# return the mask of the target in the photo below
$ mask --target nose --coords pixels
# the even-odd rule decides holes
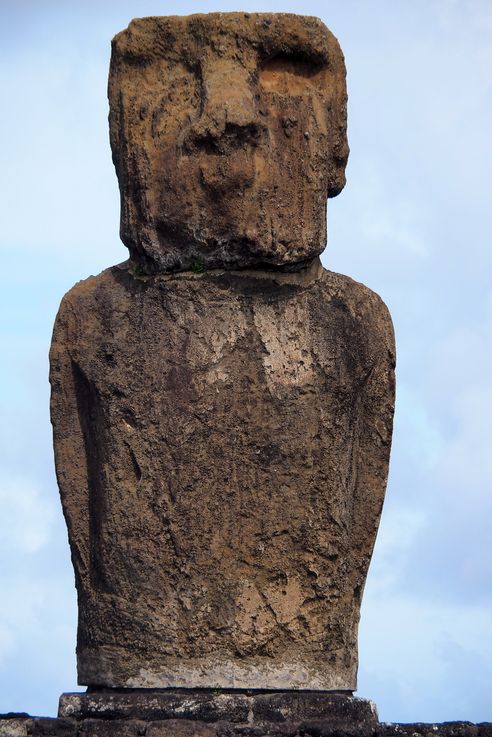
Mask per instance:
[[[253,145],[257,145],[263,131],[256,108],[255,96],[247,73],[238,63],[219,58],[202,66],[202,110],[199,118],[189,129],[185,138],[185,146],[189,149],[201,148],[221,151]]]

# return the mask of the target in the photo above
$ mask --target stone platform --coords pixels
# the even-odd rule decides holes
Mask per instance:
[[[235,725],[262,725],[305,722],[314,719],[330,720],[334,724],[352,724],[358,727],[374,727],[378,722],[376,707],[371,701],[354,697],[346,693],[307,691],[266,692],[189,689],[142,690],[138,689],[92,689],[85,693],[67,693],[60,697],[58,717],[80,720],[89,719],[112,719],[119,720],[138,719],[146,721],[167,720],[185,720],[212,724],[224,722]]]
[[[63,694],[60,699],[58,718],[39,718],[21,714],[0,715],[0,737],[270,737],[431,737],[492,737],[492,723],[451,722],[439,724],[388,724],[379,722],[375,705],[369,700],[357,698],[345,693],[321,692],[246,692],[198,690],[122,690],[102,689],[81,693]]]

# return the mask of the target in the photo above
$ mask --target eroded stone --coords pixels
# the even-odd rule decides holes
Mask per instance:
[[[325,246],[325,198],[340,191],[346,158],[344,65],[337,41],[317,19],[286,15],[215,14],[185,18],[153,18],[136,21],[114,41],[110,79],[111,141],[122,194],[122,234],[132,259],[78,284],[64,297],[56,322],[51,351],[52,416],[57,473],[74,564],[79,606],[78,671],[81,684],[132,688],[355,689],[360,602],[384,498],[391,438],[394,391],[394,348],[391,321],[382,300],[361,284],[323,269],[315,255]]]
[[[133,259],[146,272],[188,269],[195,264],[208,267],[293,266],[317,256],[326,244],[326,199],[342,190],[347,156],[345,66],[337,40],[317,18],[282,14],[213,13],[186,17],[155,17],[138,19],[114,38],[109,84],[111,144],[121,192],[121,235]]]
[[[373,293],[349,279],[326,271],[318,264],[309,271],[288,275],[224,272],[136,278],[128,264],[113,268],[74,287],[64,299],[57,320],[51,353],[52,409],[58,477],[68,524],[79,597],[78,665],[81,683],[133,687],[196,687],[356,689],[356,640],[360,600],[384,496],[391,432],[394,357],[391,326],[386,308]]]
[[[191,689],[165,690],[102,689],[83,693],[65,693],[60,698],[58,715],[62,718],[79,721],[100,719],[116,721],[127,720],[156,721],[183,720],[196,723],[251,724],[257,725],[277,723],[299,724],[308,720],[323,720],[333,725],[373,728],[378,724],[377,710],[372,702],[341,693],[302,691],[274,692],[264,693],[260,692],[216,691]]]

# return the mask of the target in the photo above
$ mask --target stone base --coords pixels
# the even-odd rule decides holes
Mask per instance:
[[[86,719],[79,721],[72,719],[60,718],[56,719],[31,717],[18,715],[0,715],[0,737],[202,737],[430,737],[492,737],[492,723],[475,724],[468,722],[452,722],[433,724],[418,723],[410,724],[379,724],[374,727],[362,727],[358,729],[353,726],[340,724],[336,727],[328,720],[313,720],[296,726],[291,723],[271,723],[265,726],[241,725],[223,722],[211,723],[192,721],[183,719],[173,720],[144,721],[135,719],[120,720],[106,719]]]
[[[430,737],[492,737],[492,723],[449,722],[440,724],[379,724],[375,705],[370,701],[344,693],[322,692],[262,692],[218,691],[190,689],[152,691],[148,690],[97,689],[84,693],[63,694],[60,698],[59,715],[56,719],[31,717],[26,714],[12,714],[0,715],[0,737]]]
[[[60,698],[58,717],[64,719],[85,720],[89,719],[142,720],[146,722],[184,720],[196,723],[213,724],[219,723],[245,727],[278,725],[282,724],[299,725],[314,720],[327,720],[335,727],[348,725],[357,731],[373,729],[378,723],[376,707],[371,701],[354,697],[350,694],[313,691],[263,692],[219,691],[193,689],[139,690],[96,689],[83,693],[64,693]]]

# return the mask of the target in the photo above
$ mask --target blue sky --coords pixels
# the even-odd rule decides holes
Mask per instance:
[[[100,1],[0,0],[0,71],[3,101],[0,123],[0,245],[2,261],[0,300],[0,508],[0,711],[19,710],[51,715],[62,691],[77,690],[75,668],[75,596],[65,529],[54,476],[48,408],[47,355],[54,316],[63,293],[75,282],[127,257],[118,237],[119,199],[108,144],[106,86],[111,37],[135,16],[233,10],[300,12],[321,17],[340,40],[348,67],[350,158],[345,192],[329,203],[329,237],[323,265],[359,279],[381,294],[393,314],[398,348],[398,397],[391,471],[386,504],[364,599],[360,635],[359,694],[375,699],[382,719],[390,721],[492,720],[490,689],[492,681],[492,551],[490,525],[492,514],[492,371],[491,201],[492,141],[492,6],[489,0],[347,0],[253,3],[116,0]]]

